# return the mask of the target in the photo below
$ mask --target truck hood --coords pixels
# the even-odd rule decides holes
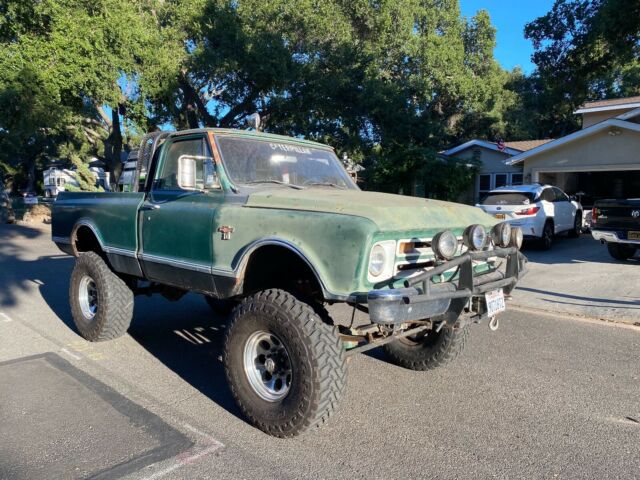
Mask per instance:
[[[381,231],[440,230],[447,229],[458,230],[472,224],[481,224],[487,228],[498,222],[479,208],[460,204],[429,199],[367,191],[334,189],[320,187],[297,190],[286,188],[277,188],[265,190],[250,194],[246,203],[246,207],[293,210],[339,214],[363,217],[372,220]]]

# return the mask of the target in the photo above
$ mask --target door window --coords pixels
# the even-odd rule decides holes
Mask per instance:
[[[204,162],[202,161],[204,157],[211,157],[209,149],[204,137],[194,138],[174,141],[169,144],[166,151],[161,169],[154,182],[153,190],[185,190],[202,189],[204,186]],[[181,169],[190,168],[195,169],[195,185],[180,185],[179,181]],[[193,161],[187,162],[183,161],[181,166],[180,158],[187,157],[193,158]]]
[[[541,195],[541,200],[544,200],[550,202],[554,202],[555,200],[555,195],[552,188],[548,188],[544,189]]]
[[[553,189],[556,203],[557,202],[567,202],[570,200],[569,199],[565,193],[563,192],[558,188],[554,187]]]

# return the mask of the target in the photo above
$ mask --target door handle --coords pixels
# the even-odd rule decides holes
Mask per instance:
[[[141,211],[156,210],[160,209],[160,206],[156,204],[146,204],[140,207],[140,209]]]

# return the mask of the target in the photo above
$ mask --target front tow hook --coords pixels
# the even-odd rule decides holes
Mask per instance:
[[[499,317],[496,315],[494,315],[490,320],[488,326],[489,324],[489,329],[492,331],[497,331],[499,327]]]

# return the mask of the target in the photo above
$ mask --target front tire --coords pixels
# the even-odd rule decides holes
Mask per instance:
[[[244,299],[233,311],[224,344],[224,356],[225,370],[231,391],[240,409],[251,423],[264,432],[277,437],[293,437],[308,429],[325,423],[336,407],[343,391],[346,379],[346,364],[344,350],[336,328],[325,324],[311,306],[282,290],[270,289],[255,294]]]
[[[126,283],[111,270],[100,256],[93,252],[80,253],[77,259],[71,276],[69,297],[73,320],[81,336],[87,340],[94,342],[115,339],[125,334],[129,328],[133,313],[134,297],[133,293]]]
[[[615,243],[607,243],[607,248],[610,255],[615,259],[621,261],[625,261],[634,256],[636,251],[636,247],[627,244]]]
[[[440,367],[452,362],[463,350],[469,334],[469,325],[461,327],[458,325],[453,327],[446,325],[437,333],[432,330],[410,337],[400,338],[393,342],[383,345],[383,349],[392,363],[407,369],[423,371]]]

